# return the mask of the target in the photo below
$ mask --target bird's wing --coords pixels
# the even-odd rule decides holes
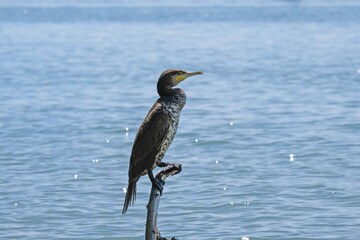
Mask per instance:
[[[130,159],[129,176],[129,181],[140,177],[143,172],[148,169],[152,167],[155,159],[153,159],[155,155],[159,150],[169,130],[169,115],[167,111],[163,111],[161,103],[156,102],[151,109],[141,125],[138,131],[134,142]]]

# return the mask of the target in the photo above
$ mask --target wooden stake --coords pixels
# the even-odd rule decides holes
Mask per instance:
[[[153,185],[150,193],[149,202],[147,206],[147,218],[146,225],[145,240],[178,240],[174,237],[170,239],[161,237],[160,232],[157,226],[157,219],[160,200],[160,193],[158,189]],[[179,173],[181,170],[181,164],[171,163],[167,164],[163,163],[165,165],[164,169],[160,170],[157,174],[155,178],[161,182],[162,187],[165,183],[165,179],[169,176],[172,176]]]

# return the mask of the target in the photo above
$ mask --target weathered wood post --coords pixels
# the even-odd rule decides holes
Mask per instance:
[[[161,237],[160,232],[157,226],[157,219],[160,200],[160,193],[158,189],[153,185],[150,193],[149,202],[147,206],[147,218],[146,225],[145,240],[176,240],[176,238],[174,237],[170,239]],[[155,178],[160,181],[162,186],[165,184],[165,179],[169,176],[175,175],[181,171],[181,164],[171,163],[168,164],[162,163],[166,165],[164,169],[160,170],[157,174]]]

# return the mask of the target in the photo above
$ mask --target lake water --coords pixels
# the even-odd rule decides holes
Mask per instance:
[[[299,239],[358,239],[360,232],[360,4],[356,1],[238,1],[190,2],[140,1],[136,3],[121,1],[20,1],[0,0],[0,239],[144,239],[146,208],[151,185],[146,175],[138,182],[137,202],[125,215],[121,215],[125,192],[130,151],[137,129],[157,97],[156,80],[163,70],[176,67],[189,71],[203,71],[204,75],[191,78],[178,85],[187,93],[187,102],[182,112],[178,132],[163,161],[182,163],[183,172],[167,179],[160,205],[158,224],[163,236],[185,239]]]

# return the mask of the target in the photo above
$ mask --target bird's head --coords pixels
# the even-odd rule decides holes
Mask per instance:
[[[178,84],[187,78],[195,75],[204,74],[200,71],[194,72],[188,72],[181,70],[174,69],[170,69],[165,71],[160,75],[160,76],[158,80],[157,87],[158,94],[161,96],[166,96],[171,95],[171,89]]]

